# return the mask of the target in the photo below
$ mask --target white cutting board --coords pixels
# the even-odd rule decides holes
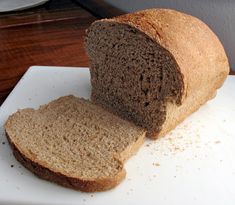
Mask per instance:
[[[113,190],[100,193],[83,193],[62,187],[40,179],[36,177],[18,163],[13,157],[4,133],[3,125],[9,115],[20,108],[31,107],[36,108],[40,105],[62,96],[71,94],[82,97],[89,98],[90,94],[89,70],[85,68],[46,67],[36,66],[30,68],[0,108],[0,204],[34,204],[58,204],[103,204],[129,204],[192,205],[196,204],[235,205],[235,77],[229,76],[224,85],[218,92],[217,97],[209,102],[177,127],[176,129],[166,136],[156,141],[147,140],[138,153],[126,163],[127,176],[125,180]]]

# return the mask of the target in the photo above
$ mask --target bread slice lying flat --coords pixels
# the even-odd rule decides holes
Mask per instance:
[[[120,183],[125,176],[125,171],[123,167],[125,160],[135,153],[143,142],[145,134],[145,131],[131,123],[120,118],[93,104],[89,101],[71,96],[66,96],[53,101],[46,105],[42,106],[37,110],[31,109],[23,109],[10,116],[5,125],[6,134],[11,145],[16,159],[32,172],[41,178],[57,183],[64,186],[87,192],[101,191],[110,189]]]
[[[148,130],[147,137],[156,138],[163,136],[188,116],[216,94],[216,90],[222,85],[229,71],[229,67],[228,60],[222,45],[217,37],[206,24],[194,17],[183,13],[168,9],[150,9],[113,18],[95,21],[87,31],[86,44],[86,49],[90,60],[90,64],[92,91],[92,100],[115,113],[147,129]]]

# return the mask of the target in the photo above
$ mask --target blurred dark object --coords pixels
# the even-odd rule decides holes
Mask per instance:
[[[107,18],[116,16],[120,15],[125,14],[125,12],[117,8],[106,2],[102,0],[73,0],[76,2],[84,8],[86,9],[95,15],[96,17],[101,18]]]

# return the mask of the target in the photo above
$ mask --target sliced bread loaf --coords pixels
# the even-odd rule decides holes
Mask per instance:
[[[35,174],[42,178],[59,184],[86,192],[102,191],[115,187],[125,176],[125,171],[122,164],[138,149],[143,142],[145,134],[144,130],[127,121],[123,120],[86,100],[77,98],[73,96],[66,96],[58,99],[46,105],[42,106],[37,110],[31,109],[23,109],[10,116],[5,125],[6,134],[11,145],[16,159]]]
[[[86,43],[86,48],[90,61],[90,66],[92,90],[92,101],[103,106],[123,117],[132,121],[138,125],[148,129],[147,135],[152,138],[156,138],[164,135],[216,94],[216,90],[222,85],[229,71],[229,64],[223,47],[218,39],[208,26],[198,19],[192,16],[172,10],[166,9],[150,9],[109,19],[99,20],[93,23],[87,32]]]

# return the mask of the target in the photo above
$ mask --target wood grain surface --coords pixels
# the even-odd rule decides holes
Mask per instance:
[[[16,14],[12,14],[0,16],[0,95],[0,105],[21,77],[30,66],[34,65],[69,66],[88,66],[88,60],[84,50],[83,41],[85,30],[96,18],[91,14],[85,10],[79,7],[71,9],[50,11],[40,9],[33,12],[28,12]]]

